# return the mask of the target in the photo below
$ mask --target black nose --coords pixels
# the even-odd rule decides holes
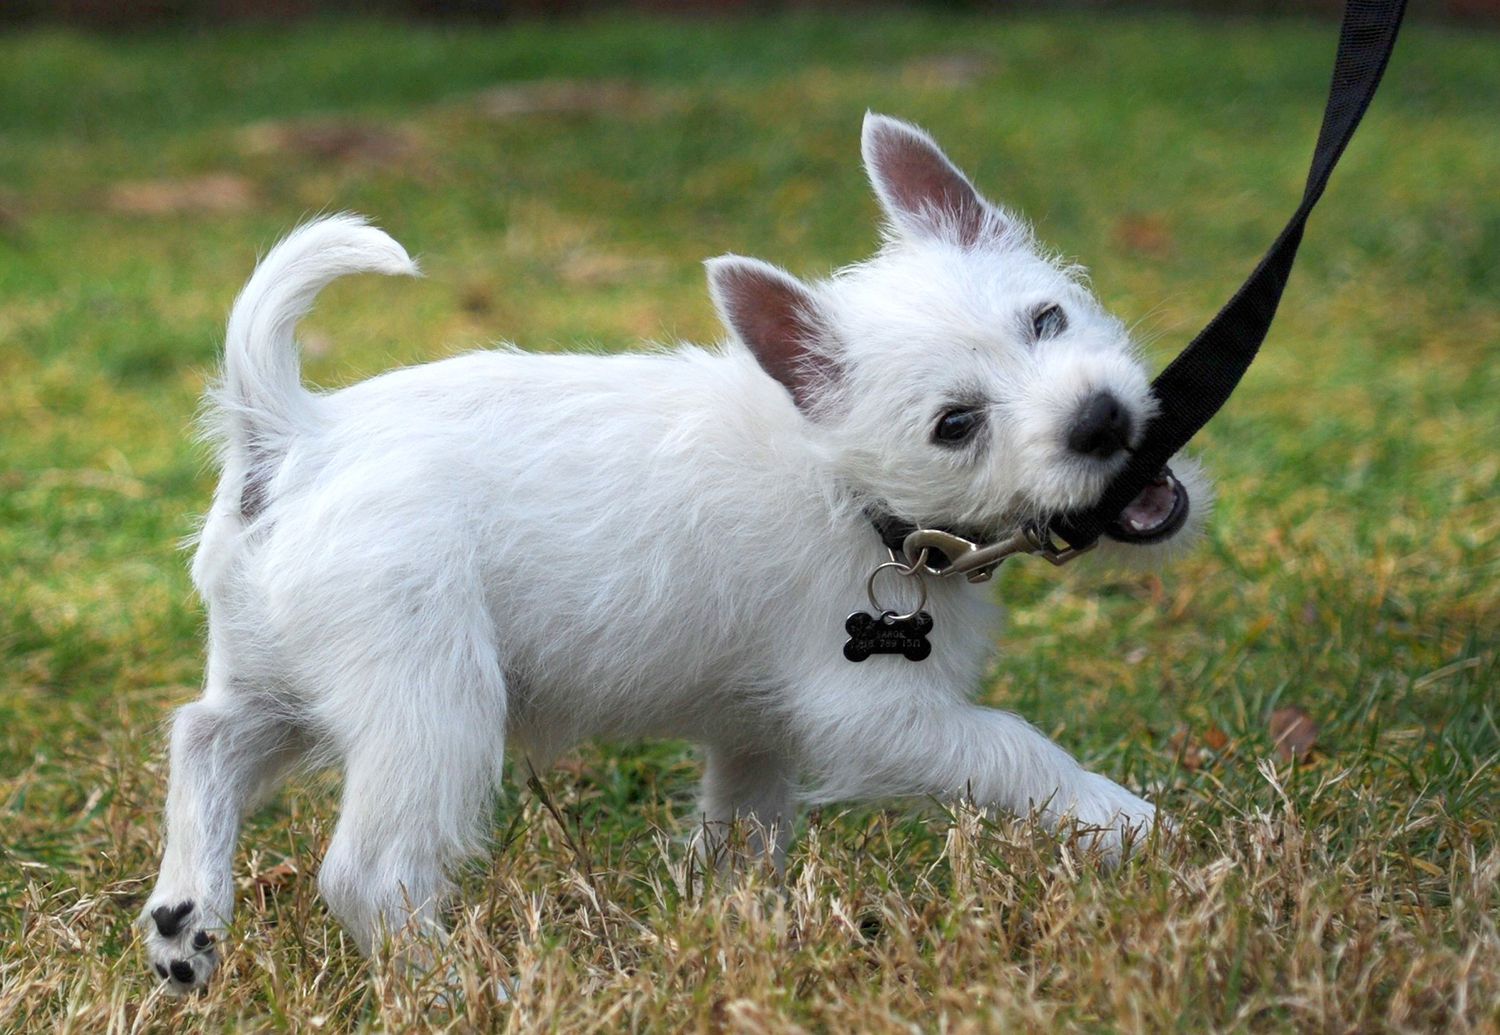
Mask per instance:
[[[1068,436],[1068,446],[1074,452],[1102,459],[1109,459],[1126,448],[1132,429],[1132,421],[1129,413],[1113,395],[1107,392],[1096,392],[1082,406]]]

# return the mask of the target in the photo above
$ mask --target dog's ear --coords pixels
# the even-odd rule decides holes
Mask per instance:
[[[837,374],[837,364],[819,346],[823,337],[817,301],[806,286],[786,272],[760,260],[728,254],[706,261],[711,296],[726,326],[751,350],[762,367],[788,390],[799,408],[808,412],[824,389]]]
[[[884,211],[898,230],[911,235],[944,237],[969,247],[988,237],[997,237],[1005,230],[1006,216],[978,193],[965,175],[950,161],[928,134],[907,122],[868,112],[863,123],[862,152],[865,168]]]

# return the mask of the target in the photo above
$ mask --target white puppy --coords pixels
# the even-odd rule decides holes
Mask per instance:
[[[685,737],[705,752],[702,816],[707,829],[744,817],[779,861],[799,801],[939,795],[1085,824],[1112,855],[1155,817],[1152,805],[1077,762],[1017,716],[972,704],[1000,618],[991,594],[958,578],[924,578],[931,655],[919,662],[882,653],[856,664],[845,656],[846,618],[866,605],[868,578],[890,555],[874,524],[965,530],[986,540],[1097,499],[1154,412],[1147,376],[1121,323],[1101,309],[1076,272],[1042,257],[1023,223],[981,197],[924,132],[888,117],[866,118],[863,158],[888,221],[886,246],[873,258],[811,285],[757,260],[726,255],[707,264],[711,293],[731,335],[724,346],[607,356],[478,351],[317,395],[301,387],[293,329],[322,287],[347,273],[416,273],[401,246],[355,217],[335,216],[301,227],[266,256],[232,309],[222,383],[210,395],[224,472],[192,568],[210,619],[205,693],[175,717],[162,870],[142,916],[151,964],[175,992],[205,983],[234,901],[231,867],[239,821],[296,765],[339,764],[345,775],[342,811],[318,879],[323,896],[363,949],[410,923],[441,936],[438,914],[454,864],[483,848],[506,747],[536,770],[582,738]],[[1144,538],[1169,538],[1182,523],[1160,485],[1142,494],[1121,519]],[[916,582],[885,571],[875,592],[903,608],[915,599]]]

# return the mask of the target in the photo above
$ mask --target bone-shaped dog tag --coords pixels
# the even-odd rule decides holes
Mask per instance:
[[[875,654],[899,654],[914,662],[923,660],[931,654],[931,644],[927,638],[933,627],[933,619],[929,613],[922,611],[904,619],[889,610],[877,618],[865,612],[855,612],[846,619],[846,631],[850,637],[843,648],[844,657],[852,662],[860,662]]]

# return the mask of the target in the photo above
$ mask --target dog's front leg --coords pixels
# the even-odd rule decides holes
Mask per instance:
[[[778,751],[742,747],[710,746],[706,751],[701,807],[702,827],[697,844],[706,858],[718,864],[732,864],[742,848],[749,861],[768,859],[778,871],[784,867],[785,855],[795,818],[794,766]]]
[[[1154,824],[1155,807],[1109,779],[1089,771],[1030,724],[1013,714],[972,705],[934,705],[929,702],[875,710],[838,726],[833,735],[839,743],[828,745],[823,757],[832,761],[820,775],[827,797],[933,796],[947,800],[970,798],[982,806],[996,806],[1023,815],[1035,810],[1053,830],[1072,821],[1113,862]]]

